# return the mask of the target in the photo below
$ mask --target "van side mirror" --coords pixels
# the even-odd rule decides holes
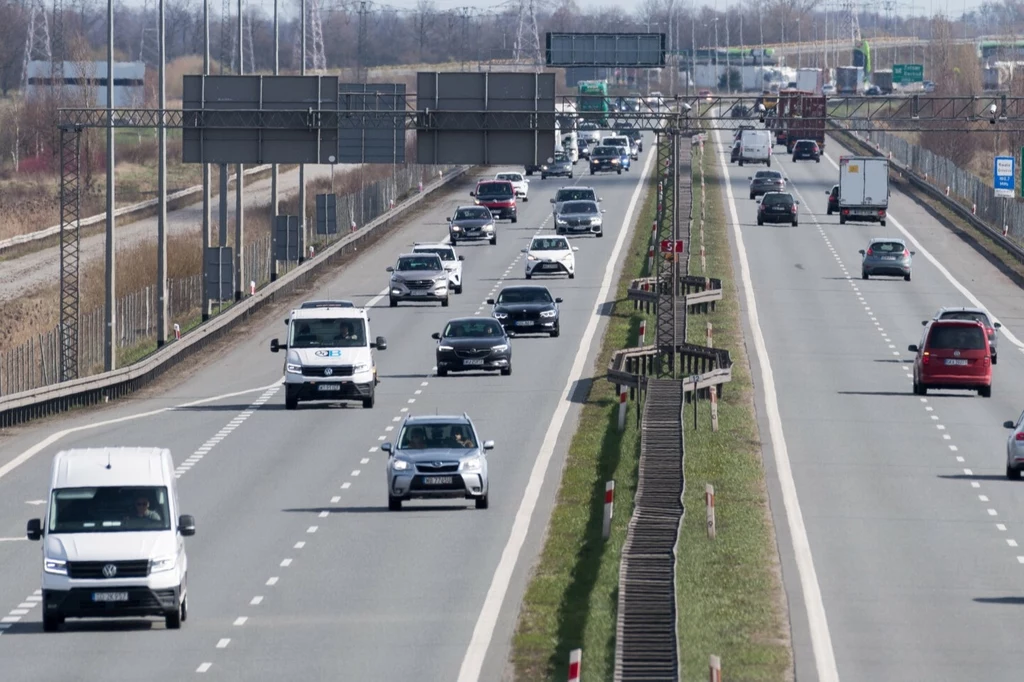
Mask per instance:
[[[465,260],[465,256],[463,255],[458,255],[458,261],[463,261]]]
[[[286,326],[289,325],[290,321],[289,319],[285,319],[284,322],[284,323]]]
[[[916,353],[920,351],[917,345],[908,345],[908,351]]]
[[[432,339],[439,340],[442,338],[440,333],[438,332],[434,332],[431,336]]]
[[[556,203],[554,198],[550,198],[549,201],[552,204]]]
[[[450,223],[451,221],[452,223],[452,218],[450,217],[446,217],[445,220]]]
[[[1012,421],[1006,421],[1003,423],[1003,427],[1006,428],[1011,429],[1015,428],[1015,423]],[[31,536],[30,539],[32,539]]]
[[[180,515],[178,521],[179,532],[183,536],[194,536],[196,531],[194,516],[188,515]]]
[[[525,248],[520,250],[522,251],[520,252],[524,253],[528,253],[529,251],[529,249]]]
[[[384,442],[380,447],[380,449],[384,452],[391,453],[393,450],[392,444],[389,442]]]
[[[287,349],[287,345],[280,344],[278,339],[275,338],[271,340],[270,347],[271,352],[277,353],[282,349]]]
[[[483,442],[483,448],[485,451],[494,449],[495,444],[493,440],[488,440]]]
[[[927,326],[928,322],[927,320],[922,320],[921,322],[922,326]]]
[[[831,190],[825,190],[825,194],[830,196],[831,194]]]
[[[476,196],[475,191],[468,192],[470,196]]]
[[[490,305],[494,305],[495,303],[495,299],[491,298],[487,298],[489,299],[486,299],[486,303]]]
[[[386,338],[382,336],[377,336],[373,347],[377,350],[383,351],[387,349],[387,343]]]
[[[911,251],[909,252],[911,256],[912,256],[916,255],[916,251]]]
[[[41,539],[42,535],[42,530],[41,519],[36,518],[28,521],[26,529],[26,536],[28,540],[37,541]]]

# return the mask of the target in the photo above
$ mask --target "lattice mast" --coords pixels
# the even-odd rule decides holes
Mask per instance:
[[[676,298],[678,269],[675,262],[676,255],[660,253],[660,244],[665,241],[675,241],[678,237],[677,193],[678,189],[679,131],[658,134],[656,141],[657,149],[658,204],[656,209],[657,237],[655,248],[655,273],[657,277],[657,315],[656,342],[658,347],[657,374],[658,378],[673,378],[675,374],[676,320]]]
[[[321,74],[326,71],[326,59],[322,25],[321,0],[306,0],[305,4],[306,10],[306,55],[302,55],[301,40],[297,41],[293,48],[293,63],[297,68],[301,68],[303,56],[305,59],[306,73]],[[365,7],[360,8],[360,26],[362,26],[363,15]]]
[[[516,63],[528,62],[538,65],[542,63],[542,56],[534,0],[520,0],[517,12],[517,31],[514,49],[514,59]]]
[[[31,0],[28,8],[29,18],[23,59],[22,86],[26,86],[28,82],[28,66],[31,61],[46,61],[52,64],[54,56],[51,43],[50,24],[44,0]],[[55,15],[57,10],[55,5]]]
[[[243,73],[244,66],[244,72],[251,73],[255,72],[255,60],[253,42],[251,13],[247,11],[243,13],[243,48],[241,52],[237,48],[238,39],[238,35],[237,31],[232,31],[231,68],[235,73]],[[236,64],[236,60],[241,53],[243,60],[242,65]]]
[[[838,23],[839,31],[837,35],[838,40],[844,40],[849,37],[851,46],[859,44],[862,36],[859,21],[859,16],[861,9],[859,0],[842,0]]]

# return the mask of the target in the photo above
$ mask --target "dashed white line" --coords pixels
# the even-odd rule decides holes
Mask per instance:
[[[328,510],[324,510],[319,513],[319,518],[326,518],[329,516],[330,512]]]
[[[1001,523],[997,523],[996,526],[998,530],[1003,531],[1005,532],[1007,529],[1005,525]]]
[[[991,508],[990,507],[987,511],[990,516],[997,516],[998,514],[996,510]]]
[[[366,464],[369,462],[369,458],[362,458],[360,461],[361,464]]]
[[[271,577],[265,582],[266,586],[272,586],[276,585],[279,580],[279,577],[273,576],[275,577]]]
[[[1012,539],[1007,539],[1006,541],[1009,547],[1017,547],[1018,545],[1017,541]]]
[[[293,546],[293,549],[303,549],[305,546],[305,541],[298,541],[300,542],[296,542]]]
[[[216,648],[223,649],[227,647],[230,642],[230,638],[222,638],[216,643]]]
[[[989,498],[985,495],[979,495],[979,500],[983,502],[988,502],[989,500]]]
[[[351,485],[351,483],[350,482],[346,482],[341,485],[341,489],[348,489]]]
[[[358,469],[351,471],[351,475],[354,476],[352,477],[359,476],[361,472],[362,471]]]
[[[249,617],[243,616],[239,616],[241,617],[237,617],[233,623],[234,626],[240,626],[244,625],[247,621]]]
[[[212,663],[208,662],[203,662],[196,670],[197,673],[205,673],[212,667]]]
[[[286,558],[281,561],[280,566],[282,567],[286,567],[290,566],[292,562],[292,558]]]
[[[963,469],[965,475],[969,476],[973,476],[973,471],[970,469],[965,468],[964,471]]]
[[[250,600],[250,605],[260,605],[262,602],[264,598],[263,596],[255,596]]]
[[[340,502],[341,498],[340,496],[333,496],[331,499],[331,503],[336,503]]]

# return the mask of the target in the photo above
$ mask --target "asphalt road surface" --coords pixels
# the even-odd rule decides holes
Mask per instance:
[[[753,345],[761,431],[792,619],[798,680],[1020,680],[1021,672],[1015,656],[1024,601],[1024,485],[1004,479],[1006,420],[1016,419],[1024,405],[1024,358],[1018,334],[1024,333],[1024,305],[1017,285],[893,186],[887,227],[863,223],[839,224],[837,215],[826,216],[826,193],[838,180],[837,158],[852,153],[830,137],[822,163],[792,161],[779,146],[771,168],[783,170],[800,205],[800,225],[756,225],[756,203],[748,198],[748,176],[765,166],[738,167],[719,157],[720,168],[728,166],[731,192],[725,209],[733,232],[735,258],[749,264],[749,287],[756,302],[757,325],[748,325],[748,345]],[[920,398],[911,392],[912,355],[906,346],[920,342],[923,321],[941,307],[981,303],[1004,324],[990,400],[969,392],[939,391]],[[912,281],[892,278],[861,280],[859,251],[879,235],[905,238],[916,253]],[[732,134],[717,132],[719,154],[728,154]]]
[[[522,205],[518,224],[500,223],[497,246],[480,242],[456,247],[464,256],[464,292],[445,309],[436,304],[404,304],[392,310],[380,296],[387,282],[386,268],[415,241],[446,238],[446,218],[458,204],[472,203],[467,184],[373,247],[308,298],[343,297],[372,304],[371,333],[388,337],[389,349],[376,355],[381,382],[375,408],[305,405],[285,412],[281,379],[283,356],[269,353],[270,339],[284,336],[286,305],[264,322],[237,333],[235,343],[163,387],[114,406],[8,432],[0,455],[0,582],[6,616],[0,624],[0,678],[22,682],[70,679],[179,682],[198,673],[220,680],[498,680],[504,674],[517,609],[549,516],[567,445],[604,327],[608,285],[623,259],[627,221],[636,216],[642,176],[652,168],[652,139],[630,174],[589,176],[581,162],[576,180],[532,179],[531,201]],[[72,621],[59,633],[43,635],[36,597],[40,579],[40,546],[22,539],[26,520],[42,514],[52,454],[68,446],[147,445],[169,446],[182,473],[179,482],[183,512],[196,515],[198,534],[189,540],[189,618],[180,631],[165,631],[163,621]],[[553,232],[550,200],[556,188],[571,183],[596,186],[605,208],[605,238],[579,237],[576,279],[534,277],[563,299],[560,338],[517,337],[513,342],[514,374],[434,376],[434,333],[455,316],[490,314],[484,301],[507,284],[523,282],[523,249],[536,232]],[[402,513],[387,512],[383,441],[394,436],[405,414],[463,413],[469,412],[484,439],[492,439],[490,510],[476,510],[461,501],[407,503]]]

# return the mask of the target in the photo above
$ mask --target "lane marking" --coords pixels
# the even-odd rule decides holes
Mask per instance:
[[[205,673],[212,667],[212,663],[208,662],[203,662],[196,670],[197,673]]]
[[[457,682],[476,682],[479,678],[504,600],[533,516],[548,467],[553,456],[558,437],[572,404],[570,397],[576,383],[592,363],[588,358],[598,325],[602,320],[601,309],[609,299],[617,264],[632,226],[635,212],[656,154],[652,153],[647,157],[624,217],[615,245],[608,260],[594,307],[583,335],[560,400],[553,414],[516,514],[508,541],[503,550],[479,615],[457,678]]]
[[[230,642],[230,638],[221,638],[217,643],[216,648],[221,649],[226,648]]]
[[[251,605],[260,605],[262,602],[264,598],[263,596],[256,596],[251,599],[250,604]]]
[[[249,618],[245,616],[241,616],[237,618],[236,618],[234,622],[233,623],[234,626],[241,626],[245,624],[248,619]]]
[[[807,612],[811,641],[819,682],[838,682],[839,677],[828,623],[808,537],[801,510],[783,428],[769,355],[760,325],[750,270],[729,170],[723,155],[718,153],[738,256],[749,325],[751,329],[759,363],[773,453],[779,475],[779,482],[794,549],[795,558]],[[721,148],[721,137],[718,131],[714,131],[716,150]]]
[[[274,576],[268,579],[266,583],[267,586],[274,586],[279,581],[279,577]]]

